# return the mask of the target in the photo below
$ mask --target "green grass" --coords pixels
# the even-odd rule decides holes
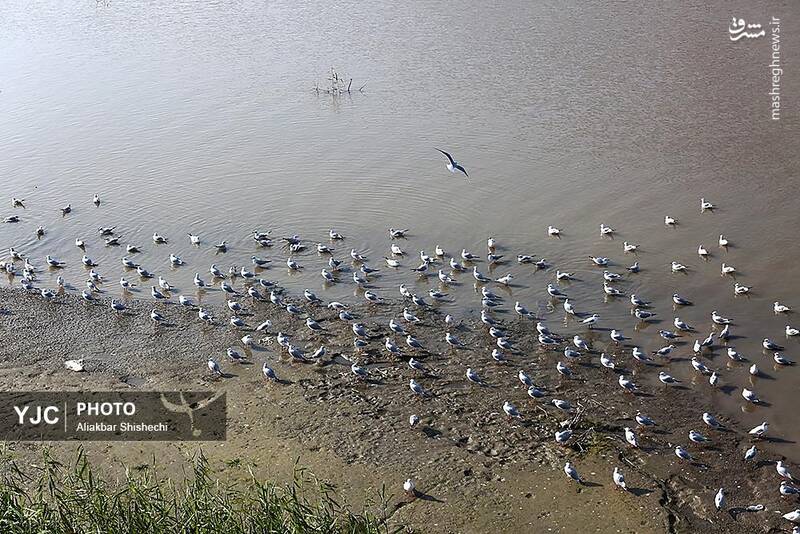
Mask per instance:
[[[206,458],[200,453],[191,461],[191,474],[184,483],[177,484],[167,478],[157,478],[158,466],[152,465],[126,470],[123,479],[110,483],[100,479],[83,452],[79,451],[74,462],[63,465],[45,452],[42,462],[22,468],[11,459],[6,460],[0,480],[0,533],[128,533],[132,534],[189,533],[350,533],[357,534],[388,533],[385,495],[381,492],[379,504],[367,503],[366,508],[374,507],[380,510],[378,514],[366,512],[354,513],[336,500],[333,486],[315,479],[304,470],[296,468],[293,483],[281,485],[259,481],[249,469],[246,480],[235,483],[224,483],[213,473]]]

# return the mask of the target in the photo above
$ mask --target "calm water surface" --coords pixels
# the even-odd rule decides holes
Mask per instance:
[[[759,342],[766,336],[785,344],[787,356],[800,360],[800,341],[782,337],[787,322],[800,328],[800,315],[774,316],[771,306],[776,299],[800,309],[798,211],[800,5],[793,2],[673,2],[669,4],[607,2],[398,3],[390,2],[36,2],[9,0],[0,9],[0,216],[20,214],[22,223],[0,225],[0,247],[14,246],[40,266],[48,252],[70,264],[63,274],[77,288],[84,284],[74,239],[82,236],[101,273],[116,281],[124,249],[103,247],[95,228],[116,225],[124,240],[144,248],[135,259],[190,294],[195,271],[207,278],[208,265],[247,265],[254,252],[278,264],[263,274],[295,291],[307,287],[328,299],[354,299],[352,283],[323,287],[319,271],[325,262],[312,251],[297,256],[305,271],[287,277],[284,249],[255,250],[249,231],[272,229],[276,236],[298,233],[311,244],[325,240],[331,226],[348,237],[335,253],[343,259],[354,246],[379,267],[388,251],[388,226],[412,228],[403,249],[432,252],[436,243],[453,252],[465,247],[483,255],[487,236],[496,236],[508,257],[523,252],[547,258],[555,269],[540,272],[511,262],[493,271],[516,276],[511,298],[559,323],[564,315],[549,308],[544,289],[556,269],[575,271],[581,280],[566,288],[579,310],[601,314],[603,326],[619,328],[649,351],[663,345],[655,332],[674,318],[669,297],[676,290],[698,303],[676,313],[706,336],[713,308],[735,319],[736,348],[771,376],[751,386],[773,406],[743,410],[739,389],[750,382],[745,365],[730,366],[722,350],[715,350],[711,363],[736,391],[715,391],[699,383],[727,413],[738,413],[747,425],[769,420],[778,435],[800,441],[800,426],[792,409],[800,378],[798,368],[773,369]],[[732,15],[765,24],[772,15],[781,19],[784,105],[780,122],[769,120],[769,37],[732,43],[726,31]],[[652,300],[662,322],[636,332],[627,301],[605,302],[599,272],[588,263],[588,254],[611,256],[616,272],[638,259],[644,272],[627,278],[619,287]],[[311,91],[333,65],[366,91],[335,99]],[[406,269],[419,263],[411,257],[400,270],[375,279],[378,293],[392,297],[403,280],[421,292],[435,281],[417,284]],[[460,316],[476,315],[472,279],[463,275],[448,310]],[[719,275],[722,260],[737,266],[739,282],[754,287],[751,298],[733,298],[733,280]],[[434,146],[451,150],[468,169],[471,181],[449,174]],[[669,373],[692,380],[688,361],[671,363]],[[618,229],[616,239],[601,239],[597,228],[601,221]],[[670,275],[668,265],[674,259],[690,266],[689,275]],[[720,206],[715,213],[699,214],[701,195]],[[621,253],[624,240],[642,244],[637,257]],[[149,238],[155,230],[171,239],[169,246],[155,247]],[[208,245],[226,239],[230,252],[216,257]],[[11,209],[10,196],[27,198],[27,210]],[[547,239],[548,224],[563,228],[562,240]],[[188,265],[171,270],[168,253],[180,255]],[[701,242],[713,252],[706,264],[695,253]],[[734,244],[725,252],[715,246],[720,232]],[[784,453],[800,459],[796,442],[779,446]],[[200,233],[204,246],[191,247],[185,233]],[[681,221],[675,230],[662,225],[666,213]],[[58,208],[71,202],[75,211],[63,219]],[[636,379],[655,386],[655,370]],[[42,273],[42,285],[53,285],[56,274]],[[38,242],[33,231],[41,223],[48,231]],[[104,199],[100,209],[90,203],[95,191]]]

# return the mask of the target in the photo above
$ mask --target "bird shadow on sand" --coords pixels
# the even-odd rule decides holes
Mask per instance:
[[[769,436],[761,439],[763,441],[774,444],[795,444],[796,441],[788,439],[773,436]]]
[[[654,492],[655,491],[650,489],[644,488],[629,488],[628,487],[627,492],[637,497],[641,497],[650,494]]]
[[[601,487],[605,486],[603,484],[590,481],[586,480],[582,480],[581,482],[581,486],[590,488],[597,487]]]
[[[432,495],[416,490],[415,495],[416,499],[429,502],[441,503],[445,503],[446,501],[437,498]]]

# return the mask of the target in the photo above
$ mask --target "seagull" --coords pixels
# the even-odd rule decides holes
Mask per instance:
[[[781,351],[785,349],[781,346],[775,343],[771,340],[769,338],[765,338],[762,342],[762,345],[764,349],[772,351]]]
[[[524,370],[520,370],[518,373],[518,378],[522,384],[526,386],[526,387],[530,387],[534,385],[532,379],[526,374]]]
[[[426,392],[423,387],[412,378],[409,383],[409,387],[412,392],[417,395],[424,397],[426,394]]]
[[[705,258],[709,256],[709,254],[706,248],[701,244],[700,244],[697,252],[700,257]]]
[[[639,262],[637,260],[635,263],[630,266],[626,268],[629,272],[636,273],[638,273],[640,270]]]
[[[693,328],[676,316],[673,323],[676,328],[682,331],[689,331],[693,330]]]
[[[188,235],[191,244],[197,246],[200,244],[200,237],[191,233],[186,234]]]
[[[67,204],[65,207],[61,208],[62,214],[62,216],[68,214],[72,212],[71,204]]]
[[[551,402],[555,407],[564,411],[568,411],[571,409],[571,405],[568,401],[560,399],[552,399]]]
[[[426,370],[423,364],[419,361],[412,357],[408,360],[408,365],[412,370],[417,371],[424,373],[426,372]]]
[[[635,419],[638,425],[644,427],[657,426],[654,420],[648,416],[642,414],[637,412]]]
[[[675,345],[671,344],[654,351],[654,353],[652,353],[662,357],[667,357],[676,347]]]
[[[715,207],[712,203],[705,200],[705,198],[701,198],[700,200],[701,208],[701,212],[708,210],[712,211]]]
[[[714,501],[716,509],[719,511],[723,509],[726,505],[726,501],[724,492],[724,488],[719,488],[718,492],[716,493]]]
[[[712,320],[715,324],[724,325],[731,324],[732,320],[721,315],[715,310],[713,310],[711,316]]]
[[[174,289],[173,288],[163,277],[159,276],[158,279],[158,284],[159,288],[165,291],[171,291]]]
[[[506,400],[503,405],[503,411],[510,417],[521,419],[521,415],[517,408],[511,403]]]
[[[718,243],[720,248],[724,248],[728,246],[730,241],[726,238],[721,234],[720,234],[718,239]]]
[[[623,243],[623,248],[624,252],[628,253],[632,252],[636,252],[640,245],[636,244],[629,243],[626,241],[624,242]]]
[[[219,364],[213,358],[209,358],[207,362],[207,364],[208,368],[212,375],[222,376],[220,375],[222,375]]]
[[[401,229],[389,228],[388,230],[390,235],[392,239],[405,238],[405,234],[410,231],[408,230],[410,229]]]
[[[608,235],[612,235],[615,231],[613,228],[602,223],[600,225],[600,234],[601,236]]]
[[[467,368],[466,373],[466,377],[469,381],[480,384],[481,380],[478,375],[477,372],[470,368]]]
[[[742,285],[737,282],[734,286],[734,294],[737,295],[744,295],[750,292],[751,288],[751,287],[746,286]]]
[[[782,515],[783,518],[795,523],[800,522],[800,508]],[[793,532],[794,534],[794,529]]]
[[[86,255],[84,253],[81,260],[82,264],[88,267],[94,267],[99,265]]]
[[[624,427],[624,432],[625,440],[633,447],[638,449],[638,441],[636,435],[633,430],[628,427]]]
[[[704,364],[700,361],[698,357],[694,356],[691,361],[691,364],[694,369],[702,374],[711,374],[711,370]]]
[[[775,352],[773,358],[777,365],[785,365],[789,366],[794,364],[794,361],[791,360],[783,356],[778,352]]]
[[[152,237],[153,242],[156,244],[165,244],[167,243],[167,239],[157,233],[154,233]]]
[[[574,308],[572,304],[569,300],[570,299],[566,299],[563,304],[564,311],[568,314],[575,315],[576,313]]]
[[[548,284],[547,286],[547,290],[548,294],[552,297],[566,297],[566,295],[557,287],[552,284]]]
[[[268,366],[267,362],[265,362],[262,368],[262,372],[265,377],[266,378],[271,381],[277,381],[277,377],[274,371],[271,367]]]
[[[686,266],[678,262],[674,261],[672,261],[671,266],[671,271],[674,273],[681,272],[685,272],[687,268]]]
[[[552,226],[548,226],[547,232],[549,236],[556,237],[560,236],[560,232],[562,232],[557,228]]]
[[[615,363],[604,353],[601,353],[600,357],[600,361],[604,368],[615,369],[616,367]]]
[[[692,302],[680,296],[679,294],[675,293],[672,297],[673,302],[677,305],[685,306],[689,306],[692,305]]]
[[[656,313],[641,309],[637,308],[634,310],[634,314],[640,321],[645,321],[657,315]]]
[[[164,321],[164,317],[160,314],[154,309],[150,311],[150,317],[151,321],[155,323],[159,323]]]
[[[533,318],[534,314],[528,310],[517,301],[515,304],[514,309],[517,314],[521,317],[526,317]]]
[[[747,462],[748,461],[752,459],[756,456],[757,450],[756,446],[751,446],[745,453],[744,458]]]
[[[561,431],[555,431],[555,441],[560,444],[565,444],[569,440],[573,433],[573,430],[568,429]]]
[[[489,283],[493,281],[492,279],[484,275],[478,271],[477,266],[473,266],[473,277],[474,277],[476,281],[483,283]]]
[[[368,376],[368,371],[366,368],[358,366],[356,363],[352,363],[351,368],[351,372],[355,375],[360,378],[367,378]]]
[[[599,315],[597,314],[592,314],[591,316],[586,318],[581,321],[581,323],[585,325],[589,328],[591,329],[594,324],[599,320]]]
[[[759,398],[755,392],[746,388],[743,388],[742,393],[742,397],[746,400],[752,403],[756,404],[760,402]]]
[[[744,359],[736,350],[734,347],[728,347],[727,350],[727,354],[730,359],[734,361],[743,361]]]
[[[775,314],[787,313],[791,311],[792,310],[788,306],[784,305],[777,301],[775,301],[773,305],[773,309]]]
[[[694,430],[690,430],[688,434],[690,441],[697,443],[705,443],[711,441],[699,432]]]
[[[415,484],[413,480],[409,478],[404,482],[403,487],[404,490],[406,494],[410,496],[414,496],[416,494],[415,491]]]
[[[628,379],[624,375],[620,375],[618,379],[619,385],[627,392],[633,392],[637,390],[635,383]]]
[[[676,219],[668,215],[666,215],[664,219],[664,222],[666,226],[675,226],[677,223]]]
[[[748,431],[748,434],[753,435],[759,437],[763,437],[767,433],[769,426],[768,422],[765,421]]]
[[[776,470],[778,474],[782,477],[787,479],[793,481],[795,480],[792,475],[789,471],[787,466],[782,462],[784,461],[779,460],[776,465]]]
[[[605,293],[606,294],[610,296],[615,297],[624,295],[625,294],[621,291],[611,286],[609,286],[607,282],[604,282],[603,289]]]
[[[511,281],[513,278],[512,274],[509,273],[504,276],[499,278],[495,280],[496,282],[506,286],[510,285]]]
[[[594,264],[598,266],[604,267],[608,265],[610,260],[606,257],[601,257],[603,256],[597,257],[589,256],[589,257]]]
[[[626,484],[624,476],[618,467],[614,467],[612,478],[615,485],[623,490],[627,490]]]
[[[56,268],[62,268],[66,266],[66,264],[65,263],[55,259],[49,255],[47,255],[45,259],[48,266]]]
[[[385,261],[388,266],[393,268],[397,268],[401,266],[401,263],[397,260],[391,258],[385,257],[384,256]]]
[[[25,208],[24,203],[25,199],[21,199],[13,197],[12,198],[12,207],[17,208],[15,207],[20,207]]]
[[[680,380],[677,379],[667,373],[663,371],[659,373],[658,377],[660,381],[666,385],[675,384],[680,383]]]
[[[467,178],[468,176],[467,171],[460,164],[456,162],[450,154],[440,149],[436,148],[436,150],[440,152],[448,158],[448,162],[446,166],[448,170],[452,173],[459,171],[463,173]]]
[[[570,462],[566,462],[564,467],[564,471],[567,476],[572,479],[581,484],[583,484],[583,481],[575,468],[571,464]]]
[[[728,265],[723,262],[721,265],[721,274],[724,275],[733,275],[736,271],[735,267]]]
[[[453,271],[458,272],[462,272],[467,270],[464,266],[464,265],[458,262],[455,258],[451,257],[449,263],[450,266]]]
[[[207,312],[203,309],[201,307],[198,311],[198,318],[203,321],[210,324],[213,324],[213,317]]]
[[[692,457],[687,450],[682,447],[680,445],[676,446],[674,450],[677,457],[684,460],[691,461],[692,461]]]
[[[154,299],[159,300],[167,299],[167,298],[164,294],[157,290],[155,286],[151,286],[151,294]]]
[[[290,257],[289,259],[288,257],[286,263],[289,270],[293,271],[297,271],[301,269],[300,265],[298,264]]]

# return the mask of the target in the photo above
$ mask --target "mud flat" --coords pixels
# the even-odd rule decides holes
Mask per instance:
[[[443,317],[435,310],[418,312],[423,323],[408,328],[428,350],[413,354],[402,344],[403,356],[391,358],[383,347],[389,317],[400,317],[404,303],[397,302],[351,310],[368,328],[373,340],[356,358],[371,371],[369,380],[360,380],[350,372],[349,360],[354,358],[351,327],[322,306],[312,312],[327,331],[317,335],[270,303],[248,303],[243,317],[251,327],[269,319],[274,323],[269,332],[252,332],[258,343],[248,354],[249,363],[229,363],[225,358],[226,347],[242,347],[239,339],[251,329],[232,329],[227,309],[210,309],[218,319],[214,325],[201,324],[194,311],[171,304],[155,304],[169,324],[156,326],[148,319],[153,303],[134,300],[126,313],[116,316],[105,304],[90,305],[69,294],[46,303],[36,294],[0,289],[0,387],[5,391],[34,390],[68,391],[225,389],[228,399],[228,439],[224,442],[84,442],[86,453],[109,477],[118,476],[124,466],[134,467],[154,460],[176,479],[184,476],[185,458],[201,448],[215,466],[233,479],[246,476],[248,467],[265,478],[288,482],[297,464],[332,483],[354,507],[374,507],[383,487],[389,498],[390,525],[420,532],[772,532],[789,526],[779,515],[797,507],[797,499],[781,499],[769,441],[758,442],[759,456],[747,463],[742,456],[752,441],[736,422],[721,418],[726,430],[716,431],[705,427],[699,417],[704,411],[715,412],[712,397],[695,393],[694,386],[664,388],[643,383],[637,394],[624,394],[617,383],[617,373],[599,366],[597,353],[572,366],[576,376],[561,380],[554,366],[561,357],[540,350],[532,323],[506,314],[502,319],[520,351],[503,364],[491,360],[493,341],[481,323],[464,323],[453,329],[465,348],[450,349],[443,340]],[[308,355],[324,343],[328,353],[318,361],[293,361],[273,338],[277,331],[287,332]],[[625,444],[622,428],[634,427],[637,410],[659,422],[653,430],[639,430],[640,449]],[[547,395],[533,400],[516,377],[525,368]],[[7,446],[18,457],[35,461],[42,443],[12,443]],[[575,433],[566,446],[555,444],[554,433],[566,419]],[[565,460],[573,463],[587,482],[579,486],[562,473]],[[615,465],[623,471],[630,491],[617,491],[610,477]],[[205,365],[209,355],[220,361],[225,378],[211,378]],[[728,510],[717,512],[712,501],[719,486],[727,490]],[[56,455],[72,456],[78,443],[50,442]],[[64,369],[64,360],[83,358],[87,371],[78,374]],[[501,408],[506,399],[518,406],[523,419],[508,419]],[[694,428],[712,439],[708,445],[691,444],[686,436]],[[409,392],[408,382],[413,377],[431,393],[422,399]],[[401,489],[405,478],[414,478],[420,495],[409,499]],[[696,461],[679,461],[673,451],[675,443],[687,447]],[[266,360],[277,373],[279,383],[266,382],[260,370]],[[479,371],[485,385],[472,384],[463,377],[467,366]],[[574,409],[567,414],[548,403],[553,398],[569,399]],[[426,373],[411,370],[405,362],[412,355],[426,365]],[[640,370],[632,366],[624,371],[636,381]],[[746,506],[762,504],[765,510],[751,513]],[[412,413],[421,418],[413,429],[408,421]]]

